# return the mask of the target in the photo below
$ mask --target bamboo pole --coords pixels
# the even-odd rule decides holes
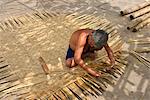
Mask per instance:
[[[132,20],[136,18],[141,16],[150,12],[150,6],[148,6],[136,12],[131,15],[130,16],[130,20]]]
[[[123,16],[131,13],[139,10],[145,7],[150,6],[150,1],[145,1],[147,2],[144,2],[135,6],[135,7],[125,9],[124,11],[120,11],[120,14]]]
[[[131,25],[127,27],[128,30],[132,29],[142,22],[143,21],[149,18],[150,18],[150,12],[146,14],[134,20],[133,20]]]
[[[150,18],[147,19],[139,24],[134,28],[133,28],[132,32],[136,32],[141,29],[145,26],[149,25],[150,22]]]

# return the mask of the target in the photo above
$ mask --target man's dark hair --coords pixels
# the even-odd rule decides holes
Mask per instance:
[[[101,47],[105,45],[107,43],[108,39],[108,34],[103,30],[98,30],[100,29],[96,30],[93,32],[93,36],[96,47]]]

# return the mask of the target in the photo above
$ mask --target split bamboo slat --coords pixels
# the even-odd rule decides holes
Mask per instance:
[[[145,7],[150,6],[150,2],[149,1],[145,1],[147,2],[144,2],[135,6],[131,8],[125,9],[124,11],[120,11],[120,13],[122,16],[132,13],[141,9]]]

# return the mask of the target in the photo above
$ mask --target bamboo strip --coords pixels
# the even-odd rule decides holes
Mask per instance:
[[[139,24],[134,28],[133,28],[132,32],[136,32],[141,29],[145,26],[147,26],[150,22],[150,18],[147,19]]]
[[[100,96],[100,94],[97,89],[97,87],[96,87],[91,83],[87,81],[83,78],[81,78],[81,79],[87,87],[91,89],[92,93],[93,91],[96,96]]]
[[[97,85],[98,88],[102,95],[103,93],[106,89],[106,87],[101,83],[89,75],[88,78],[88,80],[92,82],[96,85]]]
[[[133,51],[128,52],[133,55],[135,57],[142,63],[149,68],[150,68],[150,61],[144,57],[134,51]]]
[[[144,2],[137,5],[131,8],[128,8],[123,11],[120,11],[120,14],[123,16],[131,13],[139,10],[150,5],[150,2],[148,1],[146,2]]]
[[[72,93],[78,100],[82,100],[82,98],[76,93],[68,86],[68,88]]]
[[[150,52],[150,48],[141,48],[143,49],[138,49],[134,50],[135,52],[140,53],[149,53]]]
[[[150,37],[148,37],[142,38],[144,37],[137,39],[130,39],[129,38],[128,43],[137,42],[150,42]]]
[[[150,6],[147,7],[142,9],[130,15],[130,19],[132,20],[136,18],[141,16],[150,12]]]
[[[92,89],[87,86],[85,82],[84,84],[84,81],[83,81],[81,79],[77,80],[77,81],[81,87],[91,95],[96,97],[96,95],[94,91],[92,91]]]

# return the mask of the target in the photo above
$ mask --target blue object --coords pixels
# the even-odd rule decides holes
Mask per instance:
[[[69,46],[66,57],[66,61],[69,57],[70,58],[74,57],[74,51],[69,47],[71,46]]]

